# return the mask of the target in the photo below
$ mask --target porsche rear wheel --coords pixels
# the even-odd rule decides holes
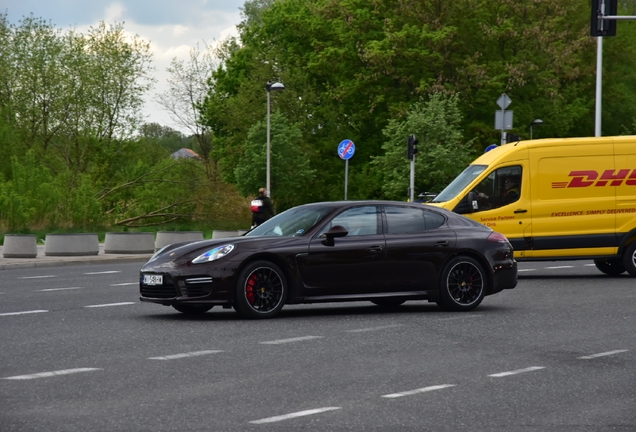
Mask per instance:
[[[201,315],[212,309],[213,305],[194,305],[178,304],[176,305],[172,305],[173,308],[178,311],[187,315]]]
[[[234,307],[237,312],[244,317],[253,319],[270,318],[278,314],[284,305],[285,300],[287,293],[287,283],[283,272],[276,264],[266,261],[255,261],[247,266],[241,271],[237,280],[237,285],[235,291],[235,298]]]
[[[439,288],[439,296],[438,305],[447,310],[456,311],[468,311],[473,309],[481,303],[485,295],[487,281],[485,273],[481,265],[475,259],[465,256],[458,256],[449,261],[442,272]]]

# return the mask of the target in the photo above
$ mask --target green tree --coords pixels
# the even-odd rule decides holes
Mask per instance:
[[[415,167],[415,191],[439,191],[458,174],[476,156],[471,150],[471,143],[464,140],[461,128],[462,116],[458,108],[458,96],[433,93],[428,100],[421,100],[413,104],[403,121],[391,120],[383,132],[386,139],[383,148],[384,154],[373,159],[372,165],[382,175],[382,190],[387,198],[403,200],[408,197],[408,191],[410,176],[410,161],[406,158],[407,137],[414,133],[419,141]]]
[[[271,195],[278,212],[299,203],[315,177],[315,171],[311,169],[302,144],[302,135],[298,127],[289,123],[278,111],[271,116],[270,127],[270,155]],[[250,130],[245,145],[245,153],[235,170],[238,191],[245,196],[256,194],[259,188],[265,186],[266,175],[267,137],[267,126],[262,122],[258,122]]]

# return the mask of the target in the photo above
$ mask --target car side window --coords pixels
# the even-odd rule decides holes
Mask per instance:
[[[443,225],[446,221],[445,217],[439,214],[432,211],[425,211],[423,212],[427,231],[433,230],[438,228]]]
[[[339,225],[348,230],[347,237],[355,236],[374,235],[378,234],[377,210],[376,206],[362,206],[349,209],[338,215],[328,225],[323,228],[319,234],[319,236],[334,226]]]
[[[387,234],[400,234],[422,232],[426,231],[426,224],[424,216],[424,210],[415,208],[395,206],[386,206],[385,211],[387,223]]]

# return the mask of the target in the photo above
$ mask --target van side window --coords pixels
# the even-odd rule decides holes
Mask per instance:
[[[521,192],[522,166],[508,166],[496,170],[491,173],[473,189],[478,205],[478,211],[494,209],[511,204],[519,200]]]

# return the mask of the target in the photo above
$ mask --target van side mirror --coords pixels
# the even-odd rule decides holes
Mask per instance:
[[[348,234],[348,230],[340,225],[336,225],[331,228],[325,233],[323,234],[326,238],[322,242],[323,245],[328,246],[334,246],[335,244],[334,238],[339,237],[343,237]]]
[[[452,211],[459,214],[466,214],[471,213],[478,210],[478,206],[476,194],[475,192],[469,192],[457,205]]]

